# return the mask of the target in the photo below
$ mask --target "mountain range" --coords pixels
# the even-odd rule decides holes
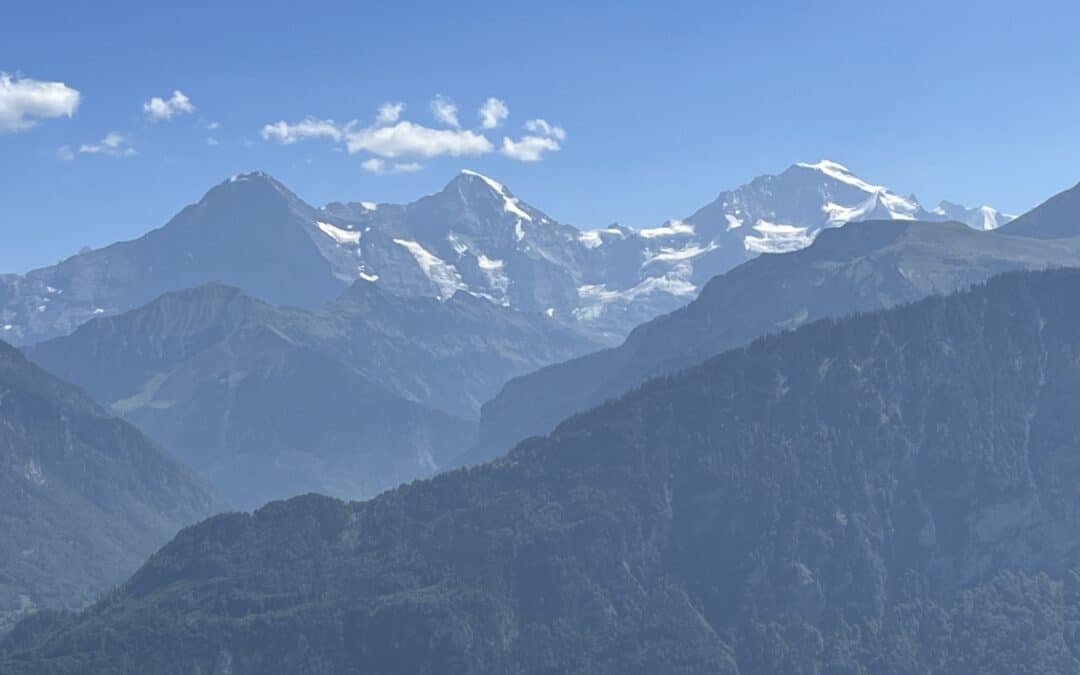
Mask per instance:
[[[314,495],[271,504],[253,514],[225,514],[183,531],[116,591],[78,616],[41,612],[12,631],[0,648],[4,673],[160,672],[259,673],[765,673],[1074,673],[1080,670],[1080,577],[1075,490],[1080,468],[1074,451],[1080,418],[1070,412],[1080,393],[1080,316],[1075,311],[1080,271],[1010,273],[968,291],[899,308],[818,322],[735,349],[566,421],[547,438],[528,441],[497,462],[398,488],[368,502],[348,503]]]
[[[79,609],[125,579],[155,550],[183,527],[217,512],[222,502],[204,482],[130,425],[109,416],[79,389],[59,380],[28,361],[18,350],[0,341],[0,583],[0,633],[17,617],[42,608]]]
[[[674,372],[763,335],[797,327],[815,319],[889,307],[931,295],[952,292],[1007,270],[1080,266],[1080,220],[1057,213],[1045,217],[1045,210],[1058,202],[1075,200],[1076,189],[1054,198],[997,232],[980,231],[957,224],[906,220],[870,221],[824,230],[809,247],[782,256],[762,255],[710,280],[691,304],[637,327],[621,345],[548,367],[512,380],[483,408],[477,445],[458,462],[481,462],[493,458],[527,436],[547,434],[564,418],[619,395],[655,376]],[[1062,220],[1068,225],[1052,233],[1069,236],[1062,239],[1040,236],[1027,223]]]
[[[543,315],[518,312],[459,291],[444,301],[396,296],[360,280],[324,309],[279,308],[255,299],[236,288],[214,284],[166,294],[143,307],[116,316],[93,319],[70,334],[26,349],[30,357],[52,372],[87,389],[103,406],[127,419],[201,473],[236,507],[252,510],[270,500],[314,491],[346,498],[366,498],[403,482],[434,473],[471,445],[480,404],[496,394],[508,378],[591,351],[596,345]]]
[[[690,216],[639,230],[619,225],[585,230],[561,223],[515,196],[506,185],[471,171],[463,171],[439,192],[407,204],[335,203],[313,208],[275,179],[261,172],[232,176],[160,228],[137,239],[77,254],[51,267],[0,276],[0,336],[21,346],[66,334],[94,316],[121,314],[168,292],[219,281],[273,304],[317,307],[336,298],[344,288],[361,280],[397,295],[447,300],[462,291],[526,313],[540,313],[606,344],[618,344],[634,326],[687,303],[711,277],[761,253],[784,252],[806,247],[821,230],[851,221],[882,218],[963,221],[980,230],[996,226],[1010,218],[989,207],[970,209],[947,203],[928,211],[915,200],[859,178],[839,164],[825,160],[815,164],[796,164],[778,175],[760,177],[737,189],[725,192]]]
[[[534,527],[573,531],[582,518],[611,524],[627,512],[615,499],[612,513],[593,514],[579,500],[595,492],[563,452],[553,469],[576,495],[551,487],[539,464],[529,449],[561,444],[560,433],[609,399],[631,400],[709,359],[767,334],[800,328],[820,318],[885,308],[962,288],[1008,270],[1080,266],[1077,190],[1061,194],[1015,220],[988,207],[969,210],[947,203],[926,211],[916,199],[864,181],[839,164],[822,160],[756,179],[686,217],[651,228],[582,230],[557,222],[490,178],[465,170],[439,192],[409,204],[335,203],[315,209],[265,173],[237,174],[156,231],[31,273],[0,277],[0,332],[20,341],[31,361],[85,390],[96,402],[8,350],[12,361],[134,439],[84,438],[70,411],[34,418],[35,407],[11,408],[12,458],[0,479],[12,484],[13,539],[11,579],[0,579],[0,627],[32,609],[81,607],[121,579],[179,527],[226,507],[252,510],[271,500],[309,492],[361,500],[438,471],[497,458],[528,436],[552,434],[520,445],[506,460],[393,491],[363,506],[314,497],[269,506],[253,517],[301,509],[306,526],[323,533],[326,512],[369,523],[376,534],[349,535],[373,572],[318,581],[321,596],[262,586],[226,591],[246,617],[279,606],[341,635],[340,615],[327,593],[367,606],[358,655],[328,643],[311,651],[283,643],[278,672],[320,668],[303,659],[355,659],[366,671],[404,667],[454,672],[467,661],[481,670],[565,671],[570,660],[590,653],[577,670],[653,671],[664,654],[698,653],[677,641],[695,632],[684,610],[661,620],[681,627],[660,640],[633,615],[642,608],[603,589],[600,598],[639,626],[639,663],[591,653],[623,650],[622,628],[604,628],[617,641],[602,647],[577,643],[567,656],[550,656],[550,645],[570,639],[572,587],[554,571],[478,551],[495,591],[496,642],[469,617],[476,589],[454,585],[467,552],[433,564],[425,558],[431,533],[459,522],[469,532],[526,532],[518,543],[545,561],[577,555]],[[89,667],[64,634],[84,645],[101,642],[77,622],[100,623],[96,609],[79,616],[41,612],[18,626],[2,649],[17,663],[68,673]],[[274,522],[229,531],[247,551],[201,548],[195,558],[211,564],[212,583],[232,589],[230,574],[259,574],[230,555],[264,555],[266,546],[290,549]],[[268,663],[232,647],[171,657],[197,670],[275,672]],[[703,647],[704,659],[687,670],[728,668],[743,639],[710,623],[700,637],[720,631],[726,644]],[[686,602],[707,617],[696,590],[668,570],[648,602]],[[411,636],[387,635],[401,653],[383,653],[367,633],[386,618]],[[92,670],[154,670],[163,663],[122,661],[95,652]],[[336,585],[390,578],[390,569],[401,569],[400,585],[358,594]],[[455,634],[424,639],[425,616],[443,616]],[[40,445],[67,449],[63,466],[45,466],[34,454]],[[318,549],[329,567],[302,571],[314,579],[343,565],[334,547]],[[537,615],[526,606],[549,601],[526,590],[536,584],[561,598]],[[132,608],[126,585],[97,605]],[[100,475],[121,484],[117,498],[104,506]],[[460,631],[486,636],[458,657]],[[168,476],[153,499],[146,494],[147,473]],[[185,588],[203,588],[188,577],[194,558],[176,567]],[[293,559],[265,573],[289,575],[307,563]],[[452,502],[467,511],[442,521],[434,512]],[[642,424],[643,407],[616,424],[620,429]],[[167,611],[143,636],[172,629]],[[47,643],[68,655],[34,662]],[[410,604],[433,579],[432,604]],[[682,419],[687,434],[706,439],[710,431]],[[427,495],[428,485],[448,485],[453,495]],[[205,524],[244,522],[249,516],[222,516]],[[143,644],[128,627],[108,633]],[[150,561],[164,557],[175,568],[175,543]],[[676,404],[661,396],[649,404],[666,411]],[[401,494],[421,500],[395,512]],[[444,604],[443,589],[469,605]],[[649,436],[649,453],[664,445],[661,436]],[[293,551],[306,560],[310,538]],[[201,605],[188,616],[216,616]],[[41,560],[26,557],[39,540]],[[300,623],[294,634],[315,639]]]

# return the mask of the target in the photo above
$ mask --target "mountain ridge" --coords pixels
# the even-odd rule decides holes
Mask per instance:
[[[981,228],[1006,218],[994,210],[943,207],[930,211],[880,185],[861,180],[841,164],[824,160],[815,164],[795,164],[776,176],[760,176],[739,188],[726,191],[684,220],[674,219],[655,227],[581,229],[559,222],[515,195],[505,184],[468,169],[459,173],[438,192],[407,203],[333,202],[317,210],[264,171],[237,174],[211,188],[197,203],[187,206],[168,222],[138,238],[69,257],[60,263],[21,275],[0,275],[0,336],[22,345],[65,334],[90,318],[131,310],[166,292],[219,280],[273,304],[318,307],[338,296],[344,286],[363,280],[396,294],[447,299],[460,289],[521,311],[539,313],[609,344],[617,344],[638,324],[686,304],[711,277],[761,253],[796,250],[809,244],[820,230],[850,221],[882,216],[936,220],[962,218]]]
[[[1080,242],[1044,242],[997,233],[976,231],[957,223],[925,223],[918,221],[878,221],[825,229],[809,248],[783,255],[763,255],[712,279],[693,303],[637,327],[619,347],[606,349],[511,380],[497,396],[484,405],[477,444],[458,461],[465,464],[489,460],[528,436],[545,434],[566,417],[620,395],[650,378],[679,370],[766,334],[794,328],[816,319],[891,306],[937,293],[950,292],[1008,270],[1080,265]]]
[[[1069,488],[1080,469],[1064,441],[1080,434],[1077,417],[1060,414],[1080,393],[1078,322],[1072,300],[1080,290],[1080,271],[1061,270],[1005,274],[969,290],[892,309],[821,321],[737,348],[566,421],[548,437],[526,441],[500,461],[399,488],[368,502],[348,504],[314,495],[273,503],[253,514],[223,515],[181,532],[114,594],[77,617],[42,616],[25,623],[0,646],[0,661],[11,673],[72,672],[91,667],[121,673],[180,667],[208,672],[373,672],[776,673],[837,672],[1073,673],[1080,666],[1079,619],[1071,608],[1080,594],[1079,546]]]

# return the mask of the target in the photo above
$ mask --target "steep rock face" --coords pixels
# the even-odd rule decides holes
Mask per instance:
[[[815,319],[892,306],[934,294],[950,292],[1008,270],[1080,265],[1080,246],[1074,241],[1047,242],[973,231],[957,224],[902,221],[858,223],[823,232],[811,248],[784,255],[764,255],[710,281],[698,298],[688,306],[638,327],[621,346],[546,368],[510,381],[499,395],[484,406],[477,445],[459,461],[471,464],[493,458],[527,436],[547,433],[568,416],[619,395],[657,375],[674,372],[763,335],[793,328]]]
[[[139,310],[91,321],[70,335],[29,348],[32,358],[52,371],[86,388],[101,404],[130,421],[207,476],[236,507],[255,508],[270,500],[316,491],[345,498],[365,498],[403,482],[432,474],[473,442],[474,419],[482,401],[495,394],[508,377],[587,351],[592,344],[544,317],[526,315],[462,293],[446,301],[393,296],[363,281],[323,311],[273,307],[228,286],[211,285],[165,295]]]
[[[550,437],[526,442],[501,461],[395,490],[369,502],[348,504],[314,496],[270,505],[252,515],[224,515],[184,531],[112,596],[77,616],[42,615],[21,625],[3,644],[5,673],[115,672],[310,673],[350,672],[809,673],[1075,673],[1080,651],[1080,540],[1073,487],[1080,478],[1080,416],[1067,413],[1080,394],[1080,317],[1075,310],[1080,271],[1009,274],[972,291],[888,311],[817,323],[732,351],[563,423]]]
[[[334,328],[311,333],[312,343],[360,369],[365,375],[405,397],[464,418],[475,420],[483,403],[495,395],[510,378],[596,350],[600,345],[542,314],[531,314],[502,307],[460,290],[446,301],[395,296],[359,281],[318,316],[326,317]]]
[[[80,608],[129,575],[148,555],[183,527],[209,515],[220,503],[205,484],[130,425],[109,416],[78,389],[51,376],[29,362],[15,349],[0,341],[0,521],[4,535],[0,540],[0,630],[25,610],[48,608]]]
[[[583,267],[583,248],[576,244],[577,229],[560,223],[514,196],[506,186],[476,172],[463,171],[438,193],[401,206],[380,205],[374,210],[361,205],[327,209],[368,232],[367,227],[389,237],[392,244],[415,258],[424,276],[420,289],[411,284],[411,279],[385,279],[385,286],[399,294],[419,294],[447,298],[466,288],[499,304],[537,313],[552,307],[564,307],[573,303]],[[377,254],[385,240],[373,237],[367,244],[361,235],[356,256],[362,260]],[[382,281],[384,264],[372,267]]]
[[[93,317],[118,313],[141,306],[163,293],[211,282],[222,282],[242,287],[255,296],[275,303],[309,305],[329,301],[341,291],[341,284],[332,277],[329,264],[320,254],[311,232],[314,210],[272,178],[259,172],[235,177],[210,190],[198,203],[185,208],[165,225],[137,239],[73,256],[54,266],[33,271],[23,277],[8,276],[2,284],[3,324],[12,326],[3,337],[25,344],[68,332]]]

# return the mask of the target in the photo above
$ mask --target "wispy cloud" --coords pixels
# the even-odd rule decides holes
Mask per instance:
[[[399,162],[387,163],[384,159],[372,157],[366,160],[361,163],[361,167],[366,171],[378,175],[408,173],[419,171],[424,168],[422,164],[414,162]]]
[[[533,133],[548,137],[554,138],[560,141],[564,141],[566,137],[566,133],[564,129],[558,126],[549,124],[546,120],[540,118],[526,121],[525,129]]]
[[[166,121],[178,115],[194,113],[195,107],[189,98],[179,90],[175,90],[170,98],[153,97],[143,104],[143,111],[153,122]]]
[[[375,124],[379,126],[393,124],[397,122],[400,118],[405,109],[405,104],[401,102],[385,102],[378,107]]]
[[[341,140],[343,133],[332,120],[321,120],[313,117],[309,117],[299,122],[291,124],[284,121],[264,125],[261,131],[261,135],[264,140],[273,140],[284,145],[289,145],[302,140],[318,138],[326,138],[336,141]]]
[[[487,129],[493,129],[499,126],[509,115],[509,110],[505,102],[497,98],[491,97],[484,102],[479,109],[478,113],[481,123],[482,128]]]
[[[99,141],[95,143],[84,144],[79,147],[78,152],[86,154],[99,154],[112,157],[130,157],[138,154],[136,150],[130,146],[130,142],[127,137],[117,132],[111,132]]]
[[[529,120],[525,123],[525,128],[529,133],[516,140],[504,136],[501,151],[504,156],[523,162],[533,162],[542,160],[545,153],[559,151],[567,135],[563,128],[552,124],[541,118]]]
[[[0,133],[21,131],[32,128],[41,119],[73,115],[80,102],[80,92],[62,82],[41,81],[28,78],[14,78],[5,72],[0,72]]]
[[[437,95],[431,102],[430,106],[433,115],[437,121],[445,125],[457,128],[461,127],[457,115],[458,109],[456,104],[448,98],[442,95]]]

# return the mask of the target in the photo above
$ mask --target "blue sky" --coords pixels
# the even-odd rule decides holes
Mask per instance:
[[[0,72],[8,73],[8,84],[60,82],[79,93],[76,109],[62,99],[25,116],[0,103],[0,271],[22,271],[159,226],[218,182],[239,171],[266,169],[316,206],[332,200],[405,201],[438,189],[460,168],[474,168],[506,182],[518,195],[562,221],[589,228],[616,221],[640,227],[688,214],[721,190],[800,161],[834,158],[868,179],[915,195],[928,204],[943,198],[1019,211],[1080,180],[1080,51],[1074,36],[1080,13],[1074,3],[864,2],[350,3],[188,3],[167,10],[141,3],[8,3],[0,23]],[[382,126],[412,125],[387,137],[375,127],[376,110],[388,101],[406,104],[400,117]],[[510,114],[491,130],[481,127],[476,110],[492,96],[504,102]],[[432,113],[431,102],[438,94],[456,104],[459,129]],[[287,144],[306,117],[325,135]],[[189,99],[187,105],[168,105],[177,89]],[[262,128],[285,121],[278,136]],[[123,141],[102,144],[111,132]]]

